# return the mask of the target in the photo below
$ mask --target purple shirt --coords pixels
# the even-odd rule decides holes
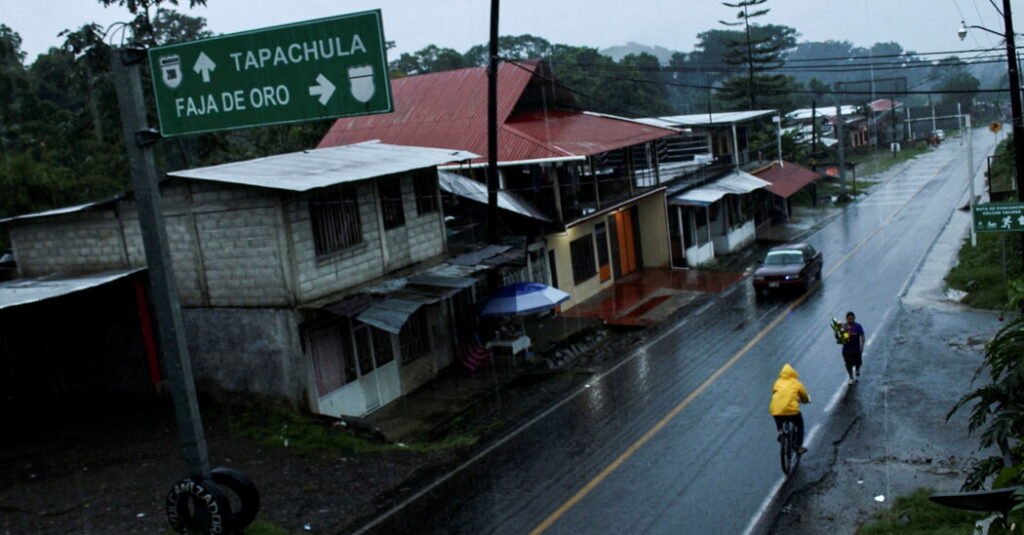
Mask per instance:
[[[848,323],[843,325],[842,330],[850,334],[850,338],[848,342],[844,344],[842,350],[843,354],[855,354],[863,352],[862,341],[862,337],[865,335],[862,326],[855,321],[851,327]]]

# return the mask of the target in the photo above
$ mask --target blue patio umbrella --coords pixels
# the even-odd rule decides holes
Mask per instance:
[[[506,285],[496,290],[482,309],[480,315],[484,317],[515,316],[525,315],[550,309],[569,299],[569,294],[554,287],[534,282],[522,282]]]

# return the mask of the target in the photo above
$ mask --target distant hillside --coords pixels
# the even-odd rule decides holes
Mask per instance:
[[[667,65],[675,51],[659,46],[652,47],[634,42],[630,42],[624,45],[613,46],[599,51],[601,54],[612,57],[615,61],[619,61],[627,55],[632,54],[646,53],[654,55],[662,65]]]

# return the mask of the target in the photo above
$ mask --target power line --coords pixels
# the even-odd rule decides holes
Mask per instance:
[[[830,90],[826,91],[805,90],[785,88],[781,89],[757,88],[760,92],[782,94],[789,93],[823,95],[873,95],[871,91]],[[680,83],[608,76],[596,76],[600,79],[669,86],[674,87],[682,87],[707,90],[721,90],[721,87],[708,86]],[[979,89],[970,91],[960,90],[894,91],[888,91],[889,94],[912,95],[979,93],[1007,93],[1009,89]]]
[[[966,66],[1002,61],[1003,56],[996,54],[983,56],[979,54],[968,61],[958,58],[961,63],[947,62],[943,60],[921,61],[904,61],[861,63],[838,63],[815,65],[799,65],[791,66],[785,65],[770,70],[774,71],[815,72],[854,72],[866,70],[873,68],[880,70],[898,70],[916,68],[930,68],[961,65]],[[744,68],[731,67],[720,64],[703,64],[709,66],[670,66],[648,67],[633,65],[611,64],[603,64],[588,62],[580,62],[575,65],[586,68],[604,70],[623,70],[640,72],[663,73],[685,73],[689,72],[702,73],[708,72],[717,73],[746,72]],[[511,58],[501,58],[507,61],[518,61]],[[553,65],[558,62],[549,60]]]

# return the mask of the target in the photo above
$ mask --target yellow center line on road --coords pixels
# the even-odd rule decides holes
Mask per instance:
[[[643,435],[574,495],[531,531],[529,535],[539,535],[549,528],[570,509],[578,503],[662,429],[706,389],[713,383],[765,336],[775,328],[788,315],[807,299],[807,298],[821,283],[820,279],[806,292],[789,305],[727,361]],[[926,185],[922,185],[902,206],[887,217],[873,232],[863,239],[834,265],[823,278],[828,278],[895,218]]]

